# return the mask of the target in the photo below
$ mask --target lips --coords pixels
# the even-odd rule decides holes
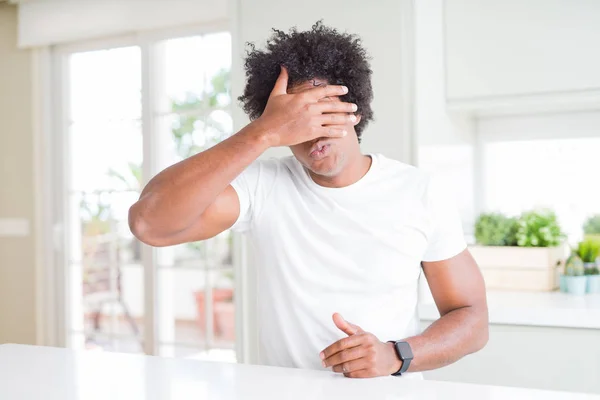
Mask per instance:
[[[326,141],[319,141],[313,145],[310,150],[309,154],[311,158],[316,159],[321,159],[327,156],[329,152],[330,148],[330,144]]]

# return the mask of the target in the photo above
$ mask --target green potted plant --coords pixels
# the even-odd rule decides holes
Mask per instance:
[[[587,277],[587,293],[600,293],[600,271],[597,265],[593,267],[584,269],[584,273]]]
[[[600,241],[600,214],[596,214],[589,217],[584,224],[583,228],[584,232],[586,238],[589,238]]]
[[[478,244],[486,246],[517,246],[516,233],[518,227],[516,219],[508,217],[500,213],[488,213],[486,214],[481,214],[476,222],[475,229],[475,237]]]
[[[542,209],[524,212],[516,218],[512,218],[499,213],[487,213],[480,215],[476,222],[475,235],[477,244],[470,247],[470,251],[480,267],[488,288],[499,289],[544,291],[551,291],[557,288],[561,262],[565,257],[564,236],[559,225],[555,213],[549,210]]]
[[[565,265],[565,271],[562,278],[564,281],[567,293],[581,295],[586,293],[587,278],[584,274],[584,264],[580,257],[577,254],[573,253],[568,259]]]
[[[600,276],[598,268],[598,257],[600,254],[600,241],[588,237],[588,238],[579,243],[577,249],[574,251],[582,261],[584,270],[584,275],[587,276],[587,291],[590,293],[596,293],[600,292]]]

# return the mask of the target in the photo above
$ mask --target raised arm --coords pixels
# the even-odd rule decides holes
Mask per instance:
[[[345,95],[348,89],[342,86],[328,86],[320,87],[298,94],[287,94],[288,74],[283,67],[262,116],[228,139],[205,151],[180,162],[166,169],[153,178],[143,190],[139,199],[129,210],[129,225],[134,235],[143,242],[155,246],[165,246],[210,238],[232,226],[239,216],[240,208],[238,197],[230,183],[267,149],[276,146],[288,146],[322,137],[340,137],[346,134],[345,126],[350,122],[350,113],[356,111],[356,105],[340,102],[319,102],[325,97]]]

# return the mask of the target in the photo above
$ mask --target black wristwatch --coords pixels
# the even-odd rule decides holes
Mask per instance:
[[[398,357],[402,362],[401,368],[396,372],[391,375],[395,376],[399,376],[403,373],[407,371],[413,358],[413,354],[410,346],[408,342],[402,341],[390,341],[391,344],[393,342],[396,353]]]

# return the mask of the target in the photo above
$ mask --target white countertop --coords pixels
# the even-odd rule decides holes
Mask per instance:
[[[378,399],[487,399],[600,400],[600,396],[569,393],[397,378],[391,377],[358,380],[345,378],[341,375],[327,372],[220,363],[97,352],[77,352],[63,349],[13,345],[1,345],[0,350],[0,399],[5,400],[142,400],[216,399],[223,400],[254,399],[259,400]]]
[[[600,294],[579,296],[556,292],[509,292],[491,291],[487,293],[490,324],[497,324],[575,328],[600,329]],[[422,320],[427,321],[432,321],[440,317],[434,304],[429,303],[419,306],[419,313]]]

